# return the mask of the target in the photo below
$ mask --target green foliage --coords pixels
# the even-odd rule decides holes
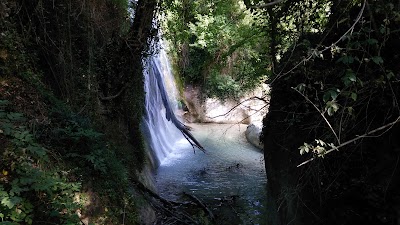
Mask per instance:
[[[117,221],[120,213],[119,209],[125,207],[127,211],[134,212],[135,204],[129,193],[129,175],[127,168],[116,154],[120,149],[104,141],[104,135],[92,129],[88,120],[75,115],[69,110],[58,111],[55,107],[52,117],[54,123],[51,127],[45,126],[40,127],[44,132],[38,133],[36,137],[26,127],[22,125],[26,120],[22,114],[6,111],[7,101],[0,101],[0,135],[10,139],[10,145],[2,152],[1,169],[5,175],[0,176],[0,207],[4,220],[19,223],[24,221],[29,224],[36,221],[53,221],[58,224],[79,224],[79,219],[75,213],[77,209],[82,208],[81,202],[75,202],[74,197],[80,192],[81,186],[78,181],[71,181],[71,177],[80,177],[80,181],[95,180],[93,187],[101,196],[106,196],[110,205],[103,206],[111,208],[106,214],[109,221]],[[131,213],[127,219],[134,222],[137,217],[135,213]],[[53,151],[49,151],[36,141],[41,140]],[[56,156],[58,164],[54,165],[49,155]],[[35,202],[41,202],[40,207]],[[65,165],[59,164],[63,161]]]
[[[331,40],[319,42],[317,35],[304,35],[309,40],[301,42],[308,44],[303,46],[295,45],[298,49],[304,48],[303,65],[297,64],[292,70],[295,74],[305,79],[300,79],[296,89],[306,96],[307,103],[314,107],[328,132],[324,134],[324,140],[334,139],[338,143],[351,137],[360,126],[356,121],[364,121],[363,123],[371,123],[377,121],[370,115],[378,115],[382,121],[387,121],[395,116],[399,106],[397,102],[396,92],[399,79],[393,72],[398,66],[397,60],[400,55],[394,50],[397,46],[396,41],[399,37],[397,29],[400,21],[397,10],[387,10],[392,8],[393,4],[385,1],[378,1],[365,8],[361,5],[353,5],[355,11],[345,11],[344,17],[333,17],[330,23],[338,27],[326,31],[323,35]],[[364,20],[353,20],[359,16],[353,12],[363,10],[363,14],[369,13],[369,17]],[[311,145],[304,145],[300,147],[301,153],[317,148]],[[286,80],[295,80],[299,77],[287,75]],[[363,128],[357,132],[362,134],[368,128]],[[385,18],[379,21],[373,18]],[[313,48],[312,43],[319,46]],[[370,106],[374,101],[376,105]]]
[[[270,33],[268,36],[271,44],[271,57],[275,60],[280,61],[282,57],[289,49],[292,45],[298,41],[300,37],[306,34],[314,34],[321,33],[325,30],[331,14],[332,1],[326,0],[317,1],[309,0],[303,1],[289,1],[270,8],[264,11],[268,16],[268,21],[266,25]],[[316,54],[317,57],[321,56],[320,54]]]
[[[189,57],[191,61],[191,65],[183,70],[182,72],[182,76],[185,82],[190,83],[200,84],[204,81],[204,77],[202,74],[207,63],[210,59],[213,56],[206,51],[207,50],[196,48],[190,48]]]
[[[2,173],[0,176],[0,217],[2,222],[9,222],[15,224],[31,224],[35,221],[45,220],[48,221],[53,221],[59,224],[80,224],[80,221],[75,212],[80,206],[80,202],[75,202],[74,196],[80,189],[80,183],[68,181],[67,176],[68,172],[60,173],[44,165],[49,162],[48,151],[39,144],[25,126],[19,125],[25,119],[22,114],[6,111],[7,101],[0,100],[0,135],[9,139],[11,143],[3,150],[1,162],[2,168]]]
[[[301,150],[300,151],[300,155],[302,155],[308,153],[312,153],[318,157],[324,157],[327,150],[334,149],[336,149],[336,146],[332,143],[325,143],[324,141],[317,139],[315,141],[315,145],[311,144],[305,143],[297,149]],[[330,149],[327,149],[328,148]]]
[[[233,78],[228,75],[222,75],[217,72],[218,71],[213,71],[210,76],[207,80],[206,86],[207,94],[212,97],[217,97],[222,99],[233,98],[240,96],[241,92],[240,87],[233,79]]]
[[[122,11],[123,11],[127,9],[128,9],[128,5],[129,1],[123,0],[112,0],[112,1],[115,5],[117,7]]]
[[[166,37],[170,42],[173,52],[179,67],[183,69],[179,71],[185,82],[202,85],[206,93],[213,97],[226,98],[233,98],[248,91],[253,89],[261,83],[267,74],[265,70],[268,60],[260,60],[266,51],[266,35],[262,28],[265,17],[260,13],[247,10],[242,1],[221,1],[217,2],[201,1],[192,2],[175,0],[177,1],[166,1],[165,6],[166,19],[165,23]]]
[[[79,207],[84,214],[86,209],[75,204],[67,191],[76,188],[85,190],[90,189],[101,198],[95,212],[86,212],[89,217],[103,216],[105,225],[119,223],[122,208],[126,208],[127,215],[125,222],[131,224],[136,223],[135,203],[130,192],[129,181],[145,162],[139,127],[144,96],[140,64],[140,59],[133,63],[132,56],[131,39],[136,39],[130,34],[129,41],[127,35],[131,27],[127,14],[128,1],[118,0],[81,1],[73,0],[67,2],[29,1],[8,1],[0,3],[0,79],[16,78],[18,84],[12,90],[18,94],[17,100],[3,91],[8,86],[1,86],[1,94],[17,105],[13,110],[23,111],[27,119],[21,114],[7,111],[4,106],[0,112],[0,144],[7,143],[6,149],[0,148],[0,168],[6,175],[0,175],[0,182],[9,199],[12,187],[28,188],[17,196],[34,206],[32,212],[26,213],[38,225],[42,220],[56,225],[75,221],[75,210]],[[122,97],[109,101],[99,102],[99,95],[110,96],[116,93],[129,82],[130,95],[121,102]],[[11,220],[11,213],[19,210],[25,204],[17,203],[12,210],[8,208],[10,201],[4,200],[6,206],[0,205],[0,216],[5,223]],[[125,138],[125,127],[117,126],[111,132],[107,132],[108,127],[124,120],[129,120],[129,129],[139,134],[130,136],[134,150]],[[23,178],[31,178],[36,180],[27,184],[19,182]],[[20,102],[26,103],[27,114],[20,106]],[[3,17],[2,11],[5,4],[7,16]],[[3,206],[9,210],[3,212]],[[78,186],[64,186],[69,184]]]

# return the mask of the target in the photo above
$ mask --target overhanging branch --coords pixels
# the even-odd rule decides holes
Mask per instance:
[[[217,117],[222,117],[227,115],[237,108],[238,107],[242,105],[244,103],[251,100],[258,100],[263,101],[267,106],[269,103],[268,99],[267,101],[266,98],[267,97],[262,97],[254,96],[244,100],[233,107],[228,111],[226,113],[219,115],[211,117],[207,116],[207,118],[212,119],[219,118]],[[265,108],[263,105],[262,109]],[[259,110],[254,110],[257,111]]]
[[[362,138],[373,137],[378,137],[381,135],[375,136],[368,136],[379,131],[383,130],[387,128],[386,132],[393,127],[396,123],[400,122],[400,115],[396,120],[392,122],[380,127],[373,130],[362,135],[360,135],[352,139],[342,143],[340,145],[330,149],[323,154],[324,155],[331,153],[333,151],[338,150],[338,149],[356,141]],[[314,160],[315,158],[316,157],[312,158],[311,158],[298,165],[297,167],[300,167]]]

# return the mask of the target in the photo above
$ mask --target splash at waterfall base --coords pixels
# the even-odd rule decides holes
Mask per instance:
[[[156,186],[161,196],[173,202],[184,202],[192,199],[188,196],[193,196],[201,201],[215,218],[213,224],[263,224],[265,213],[265,202],[266,196],[265,187],[266,183],[265,170],[262,153],[247,142],[243,134],[247,126],[243,124],[210,124],[190,124],[193,128],[192,133],[207,150],[205,154],[201,152],[194,154],[189,144],[181,142],[178,148],[166,158],[156,171]],[[211,219],[208,212],[200,209],[208,219]]]

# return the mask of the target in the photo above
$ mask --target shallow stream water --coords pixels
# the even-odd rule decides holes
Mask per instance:
[[[161,196],[169,200],[179,201],[183,192],[189,193],[204,202],[208,208],[212,210],[216,218],[216,224],[264,224],[266,191],[266,177],[262,151],[247,143],[244,133],[247,125],[229,124],[188,124],[193,128],[192,133],[203,146],[206,150],[206,154],[197,149],[194,150],[187,141],[183,139],[175,143],[173,152],[168,155],[161,163],[155,176],[157,188]]]

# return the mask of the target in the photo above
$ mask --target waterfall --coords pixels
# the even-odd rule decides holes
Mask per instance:
[[[177,101],[178,93],[166,53],[162,48],[157,55],[150,58],[145,62],[145,69],[144,73],[145,77],[145,90],[146,94],[145,105],[145,115],[143,119],[142,130],[143,130],[149,146],[158,165],[171,153],[179,142],[186,141],[182,133],[173,122],[174,119],[177,120],[174,113],[178,107]]]

